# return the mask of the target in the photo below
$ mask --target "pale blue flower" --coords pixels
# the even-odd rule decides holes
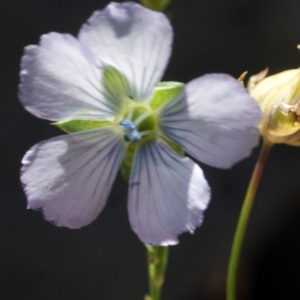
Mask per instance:
[[[234,78],[223,74],[206,75],[190,82],[170,100],[155,109],[151,108],[151,100],[155,91],[163,89],[164,85],[157,85],[161,79],[170,56],[173,32],[170,23],[162,13],[151,11],[136,3],[110,3],[104,10],[95,12],[86,24],[82,26],[77,39],[67,34],[52,33],[42,36],[40,44],[26,47],[22,63],[20,93],[20,100],[27,110],[38,117],[58,122],[64,122],[72,120],[109,121],[109,125],[60,136],[40,143],[31,148],[24,157],[21,178],[28,200],[28,208],[36,209],[41,208],[46,219],[60,226],[79,228],[92,222],[103,209],[129,144],[135,143],[136,149],[129,184],[128,210],[131,227],[144,243],[158,245],[176,244],[180,233],[187,231],[193,232],[201,223],[210,198],[210,189],[199,166],[190,159],[174,152],[169,145],[171,141],[177,144],[196,159],[214,167],[227,168],[249,155],[253,147],[257,144],[259,135],[256,125],[260,121],[261,113],[257,104]]]

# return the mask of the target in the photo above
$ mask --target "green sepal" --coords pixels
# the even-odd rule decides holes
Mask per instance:
[[[127,182],[129,182],[133,161],[136,149],[136,144],[132,140],[129,144],[122,162],[121,165],[120,169],[120,173],[123,179]],[[173,151],[180,155],[184,155],[184,151],[180,146],[169,140],[164,137],[160,136],[159,138],[161,139],[169,145]]]
[[[150,107],[154,110],[164,105],[181,93],[184,87],[184,84],[179,82],[161,82],[156,85],[153,97],[150,103]]]
[[[140,0],[141,3],[146,7],[153,10],[162,12],[165,11],[165,10],[169,4],[170,4],[171,0]]]
[[[136,144],[132,141],[131,141],[128,146],[120,168],[120,173],[123,178],[126,182],[129,182],[130,178],[130,175],[133,161],[136,149]]]
[[[106,94],[110,95],[116,99],[118,99],[114,105],[122,105],[125,99],[128,98],[133,98],[131,97],[133,96],[128,94],[130,89],[128,81],[126,77],[118,70],[114,67],[110,65],[108,65],[104,68],[103,73],[103,83],[105,91]]]
[[[75,132],[87,130],[102,127],[112,125],[113,123],[109,121],[101,121],[83,120],[70,120],[72,121],[58,122],[52,124],[56,126],[67,133],[73,133]]]
[[[170,146],[173,151],[180,155],[184,155],[184,151],[180,146],[173,142],[169,140],[162,136],[159,137]]]

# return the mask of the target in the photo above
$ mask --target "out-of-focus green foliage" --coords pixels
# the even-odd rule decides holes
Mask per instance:
[[[153,10],[163,12],[171,2],[171,0],[140,0],[141,3],[146,7]]]

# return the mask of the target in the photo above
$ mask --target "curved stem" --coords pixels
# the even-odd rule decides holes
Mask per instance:
[[[236,278],[240,254],[248,221],[254,198],[260,181],[261,175],[263,170],[268,156],[273,144],[263,139],[262,147],[251,178],[245,197],[243,205],[236,230],[232,247],[231,252],[228,270],[227,276],[226,299],[229,300],[236,300]]]
[[[148,296],[144,299],[151,300],[160,300],[161,290],[162,286],[164,282],[165,273],[167,265],[169,248],[167,247],[162,247],[147,245],[145,245],[147,250],[148,258],[149,285],[149,289],[150,297]]]

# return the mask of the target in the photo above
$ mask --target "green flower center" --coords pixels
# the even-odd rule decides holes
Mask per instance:
[[[157,119],[153,112],[153,111],[150,107],[134,104],[131,105],[129,105],[128,109],[121,119],[122,119],[119,124],[121,128],[124,132],[124,139],[128,142],[132,141],[136,143],[146,136],[155,134],[157,127]]]

